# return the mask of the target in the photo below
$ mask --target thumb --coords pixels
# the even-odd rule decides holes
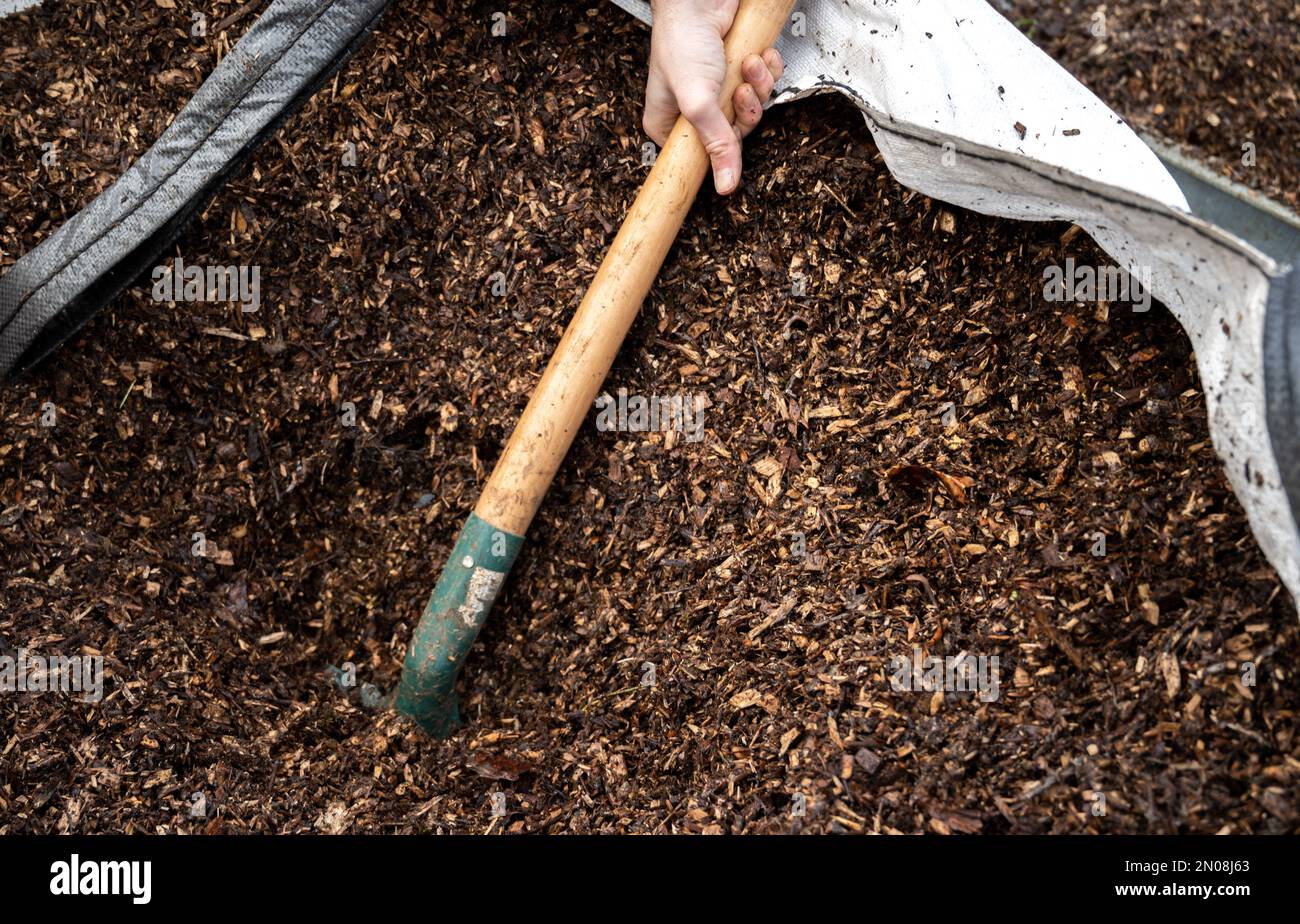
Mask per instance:
[[[738,187],[741,173],[741,145],[736,133],[714,96],[706,91],[689,98],[681,108],[683,113],[698,133],[711,161],[716,189],[719,194],[728,195]]]

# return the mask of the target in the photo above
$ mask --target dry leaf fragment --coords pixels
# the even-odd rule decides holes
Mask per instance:
[[[466,762],[467,767],[481,777],[494,780],[516,781],[522,776],[533,771],[535,766],[530,763],[507,756],[476,752]]]
[[[935,479],[942,485],[958,504],[963,506],[967,504],[966,490],[974,486],[974,480],[966,476],[955,476],[937,471],[927,466],[913,463],[895,465],[885,476],[891,480],[899,480],[912,483],[918,483],[928,479]]]

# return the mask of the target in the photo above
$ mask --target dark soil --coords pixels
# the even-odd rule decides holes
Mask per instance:
[[[0,390],[0,639],[4,651],[102,653],[111,677],[97,706],[54,695],[0,694],[0,831],[481,831],[1294,832],[1300,639],[1294,606],[1258,550],[1211,446],[1189,341],[1166,310],[1042,302],[1042,267],[1067,258],[1100,260],[1085,236],[1065,227],[994,221],[904,191],[889,177],[856,110],[837,98],[777,108],[747,149],[747,183],[732,200],[703,195],[610,376],[609,389],[708,396],[703,442],[587,430],[580,434],[461,680],[466,729],[440,744],[332,684],[329,668],[353,662],[359,682],[389,689],[433,578],[643,176],[639,122],[647,32],[612,5],[514,4],[509,36],[491,37],[492,3],[399,3],[351,64],[216,199],[175,248],[188,264],[260,264],[264,307],[156,304],[139,284],[38,371]],[[256,13],[256,3],[221,34],[189,39],[190,4],[56,3],[0,27],[0,243],[6,264],[66,220],[153,140]],[[914,650],[1000,657],[1001,698],[894,691],[887,663]],[[1242,121],[1267,111],[1270,85],[1224,70],[1213,92],[1234,94]],[[1160,97],[1191,112],[1202,71],[1163,67]],[[1293,147],[1295,124],[1242,124]],[[1171,34],[1200,35],[1175,7],[1163,3]],[[60,165],[39,167],[42,140],[59,138]],[[202,5],[212,23],[244,8],[230,2]],[[496,271],[513,279],[506,298],[489,292]],[[194,532],[210,543],[207,559],[189,554]],[[55,428],[39,426],[47,401],[59,409]],[[358,166],[341,164],[345,141],[357,143]],[[351,401],[358,426],[342,426],[339,405]]]

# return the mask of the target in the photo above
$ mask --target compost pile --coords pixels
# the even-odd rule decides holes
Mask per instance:
[[[775,109],[747,150],[746,185],[732,200],[703,195],[611,374],[609,392],[706,395],[705,439],[583,430],[462,676],[464,731],[439,743],[365,701],[396,683],[405,644],[443,558],[645,173],[639,117],[648,32],[612,5],[512,4],[506,37],[492,36],[494,3],[399,3],[355,59],[221,192],[175,248],[187,264],[261,266],[262,306],[153,302],[146,279],[38,371],[0,391],[0,650],[102,654],[109,674],[104,701],[0,693],[0,831],[431,831],[1276,832],[1296,830],[1298,638],[1295,608],[1256,546],[1213,452],[1189,341],[1163,307],[1043,302],[1044,266],[1104,259],[1075,229],[990,220],[907,192],[890,179],[855,108],[829,97]],[[7,265],[65,221],[151,143],[262,5],[61,2],[0,25],[0,192],[0,261]],[[1274,28],[1251,32],[1252,79],[1204,79],[1237,52],[1205,39],[1188,0],[1159,4],[1165,35],[1184,35],[1185,55],[1163,56],[1150,100],[1129,48],[1083,62],[1082,75],[1129,118],[1158,97],[1173,124],[1198,125],[1209,92],[1218,115],[1295,150],[1295,98],[1257,75],[1293,63],[1298,21],[1291,2],[1216,4],[1216,35],[1244,35],[1266,6]],[[889,659],[914,653],[999,657],[1000,697],[894,690]],[[1257,185],[1294,188],[1293,165],[1260,156]],[[1155,3],[1112,13],[1111,28],[1141,30]],[[1052,18],[1087,36],[1088,10]],[[207,36],[190,35],[193,11],[207,14]],[[1063,38],[1046,44],[1069,59],[1080,47]],[[56,141],[57,164],[41,164],[44,141]]]

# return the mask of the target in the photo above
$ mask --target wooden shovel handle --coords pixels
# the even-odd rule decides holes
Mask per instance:
[[[524,535],[582,423],[587,419],[599,390],[709,170],[710,161],[696,130],[684,117],[679,118],[538,384],[483,492],[474,512],[485,521],[514,535]],[[729,121],[734,121],[733,95],[742,82],[741,63],[747,56],[772,46],[791,13],[795,0],[743,0],[725,41],[727,73],[719,100]]]
[[[695,130],[683,119],[679,119],[544,373],[472,513],[463,528],[408,645],[401,683],[393,695],[393,706],[435,736],[446,737],[460,720],[454,686],[458,673],[522,545],[524,535],[575,436],[591,409],[598,391],[707,174],[710,161]],[[720,101],[730,121],[743,58],[773,45],[793,6],[793,0],[743,0],[726,41],[727,74]]]

